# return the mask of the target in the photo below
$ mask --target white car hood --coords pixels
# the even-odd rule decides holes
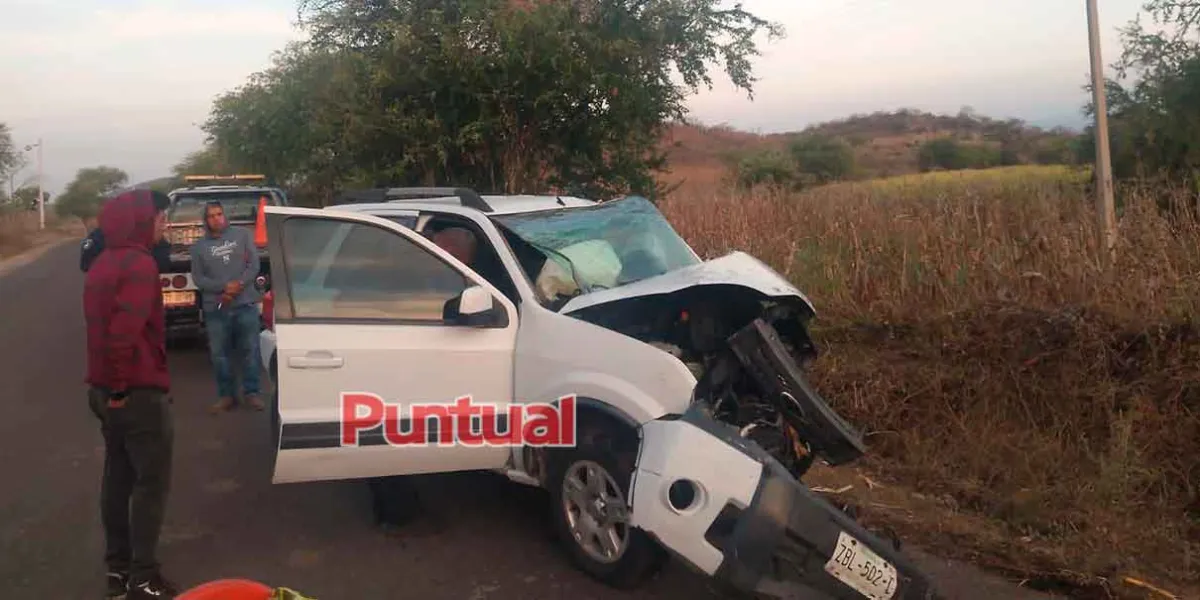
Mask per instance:
[[[574,297],[561,308],[560,313],[568,313],[588,307],[625,299],[671,293],[687,288],[711,285],[735,285],[753,289],[771,298],[792,297],[801,300],[812,310],[812,305],[808,298],[785,278],[763,262],[744,252],[736,251],[722,257],[615,288],[599,290]]]

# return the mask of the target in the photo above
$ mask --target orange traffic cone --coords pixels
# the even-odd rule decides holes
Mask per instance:
[[[177,596],[177,600],[269,600],[273,594],[274,589],[258,582],[241,579],[225,579],[208,582],[188,590]]]
[[[265,209],[267,205],[267,199],[264,195],[259,202],[255,227],[254,240],[257,247],[264,248],[267,246],[267,238],[265,218]]]

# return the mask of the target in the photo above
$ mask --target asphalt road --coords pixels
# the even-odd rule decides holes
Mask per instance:
[[[639,592],[620,592],[603,587],[570,568],[551,540],[544,495],[492,475],[466,474],[430,477],[420,485],[442,526],[423,526],[400,537],[385,535],[373,527],[365,486],[353,483],[270,485],[271,452],[266,414],[241,411],[214,417],[204,411],[214,395],[209,366],[202,348],[173,350],[170,356],[177,430],[175,474],[161,545],[166,574],[185,587],[225,577],[246,577],[274,585],[285,585],[324,600],[416,598],[457,598],[475,600],[568,599],[719,598],[702,578],[676,564]],[[0,377],[6,383],[0,429],[0,594],[5,600],[66,600],[99,598],[103,583],[102,538],[97,505],[103,449],[99,431],[85,404],[83,330],[77,244],[66,243],[0,276]],[[949,598],[1041,598],[967,566],[921,558]]]

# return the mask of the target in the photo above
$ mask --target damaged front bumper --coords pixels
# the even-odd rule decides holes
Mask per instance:
[[[643,424],[641,449],[631,488],[632,523],[657,539],[664,547],[699,570],[740,591],[780,597],[796,594],[806,598],[869,598],[873,600],[930,600],[938,598],[927,578],[890,543],[867,531],[862,525],[795,479],[781,464],[756,445],[738,436],[736,431],[694,409],[686,414],[657,420]]]

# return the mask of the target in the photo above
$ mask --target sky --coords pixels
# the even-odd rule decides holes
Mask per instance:
[[[712,90],[702,90],[688,102],[694,120],[763,132],[788,131],[853,114],[907,108],[954,114],[965,105],[994,118],[1020,118],[1036,125],[1082,127],[1089,67],[1087,22],[1084,0],[742,0],[745,9],[785,26],[786,38],[764,43],[754,66],[757,77],[753,101],[718,75]],[[289,0],[0,0],[0,122],[7,122],[19,146],[42,141],[45,186],[52,194],[61,191],[79,168],[104,164],[125,169],[133,183],[167,175],[171,166],[204,142],[198,125],[206,118],[214,98],[269,65],[272,53],[302,34],[295,27],[296,3]],[[1120,53],[1118,28],[1136,17],[1143,0],[1098,0],[1104,63],[1111,64]],[[15,179],[36,184],[36,165],[31,152],[30,166]]]

